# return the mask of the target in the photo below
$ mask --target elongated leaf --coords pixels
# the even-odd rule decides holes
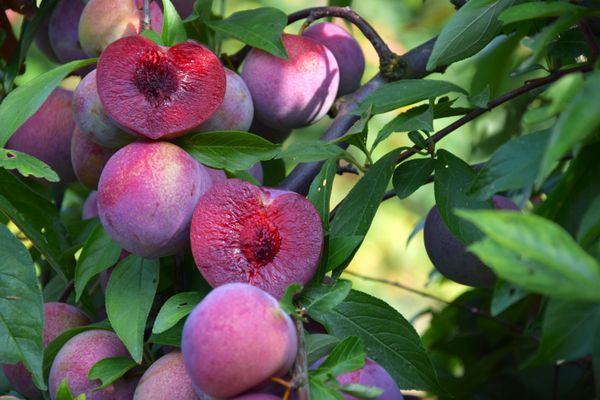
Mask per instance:
[[[180,16],[170,0],[162,0],[164,13],[161,37],[164,46],[171,46],[174,44],[184,42],[187,40],[187,36],[185,28]]]
[[[159,259],[148,260],[136,255],[130,255],[118,264],[111,276],[106,291],[106,310],[108,318],[116,333],[126,346],[134,360],[139,363],[142,359],[144,329],[157,288],[159,276]]]
[[[28,154],[17,151],[0,148],[0,167],[10,170],[17,170],[22,175],[26,177],[31,176],[45,179],[50,182],[57,182],[60,180],[58,174],[42,161]]]
[[[43,347],[42,337],[43,327],[43,301],[40,287],[36,277],[34,266],[30,254],[22,243],[16,239],[6,226],[0,224],[0,362],[10,364],[22,362],[28,370],[32,372],[35,385],[42,389],[46,388],[42,373]]]
[[[336,172],[336,160],[331,159],[324,163],[319,173],[312,182],[307,198],[315,207],[319,213],[325,232],[329,232],[329,207],[333,183]]]
[[[305,307],[310,316],[314,318],[327,312],[328,312],[344,300],[350,292],[352,285],[351,281],[343,280],[337,280],[333,285],[314,283],[307,287],[301,296],[299,300],[300,305]]]
[[[373,147],[374,148],[381,142],[389,137],[393,132],[406,132],[411,131],[424,130],[429,132],[433,130],[433,108],[429,105],[420,105],[422,106],[415,107],[397,116],[384,126],[379,132],[374,142]]]
[[[354,336],[349,336],[338,343],[329,355],[319,367],[314,372],[315,375],[326,374],[331,374],[336,376],[362,368],[364,366],[366,353],[360,339]]]
[[[476,54],[488,44],[500,31],[502,24],[498,19],[499,15],[513,4],[515,0],[469,0],[453,17],[445,26],[437,39],[427,64],[427,70],[432,71],[441,66],[448,65]]]
[[[585,8],[571,3],[556,1],[552,2],[544,1],[535,1],[527,3],[518,4],[504,10],[497,18],[505,25],[512,23],[524,21],[538,18],[557,17],[567,13],[576,12],[582,12],[586,10]]]
[[[424,159],[419,159],[409,160],[400,164],[394,172],[392,182],[397,195],[401,199],[407,198],[424,184],[427,182],[435,167],[435,160],[431,158]]]
[[[77,302],[79,300],[87,284],[94,276],[116,264],[119,258],[121,251],[120,247],[116,244],[106,232],[102,225],[98,224],[93,230],[84,245],[81,253],[76,265],[74,282]]]
[[[197,292],[183,292],[170,297],[161,308],[155,320],[152,332],[156,334],[161,333],[174,326],[182,319],[187,316],[200,301],[203,297],[201,293]]]
[[[82,393],[74,398],[68,386],[67,376],[61,382],[57,390],[56,397],[55,395],[56,400],[86,400],[86,395]]]
[[[330,353],[337,343],[339,343],[339,339],[333,336],[325,334],[313,334],[305,336],[305,340],[308,358],[308,362],[309,366],[310,366],[318,360],[324,357]]]
[[[19,127],[39,108],[50,94],[70,72],[86,66],[95,63],[97,59],[78,60],[67,63],[40,75],[9,93],[7,97],[0,104],[0,121],[2,121],[2,128],[0,131],[0,147],[3,147],[15,131]]]
[[[218,21],[214,20],[206,21],[207,25],[215,31],[239,40],[246,44],[266,51],[278,57],[287,59],[287,54],[283,46],[281,38],[284,29],[287,24],[287,16],[281,11],[277,9],[268,7],[237,12],[225,19]]]
[[[349,236],[338,236],[330,238],[327,254],[327,271],[334,270],[350,260],[349,259],[362,242],[364,238],[364,235],[351,235]]]
[[[337,145],[319,140],[314,140],[316,141],[294,143],[280,153],[278,157],[283,158],[290,159],[295,162],[311,162],[330,159],[333,158],[346,158],[351,157],[346,151]]]
[[[330,385],[328,385],[323,381],[321,377],[311,377],[309,380],[310,396],[311,400],[345,400],[345,397],[341,394],[334,388]]]
[[[564,229],[550,221],[538,216],[502,211],[472,211],[460,210],[457,214],[473,223],[486,234],[485,239],[470,246],[470,249],[501,277],[518,285],[527,290],[544,294],[553,297],[568,299],[575,301],[600,301],[600,264],[583,250]]]
[[[452,92],[467,94],[465,90],[454,84],[446,81],[417,79],[413,80],[407,79],[383,84],[372,93],[361,103],[359,108],[353,113],[358,114],[365,112],[369,107],[373,107],[372,114],[378,114],[394,110],[401,107],[410,105],[421,101],[440,96],[447,93]]]
[[[361,292],[352,290],[346,299],[331,311],[318,319],[331,334],[341,339],[351,335],[359,337],[367,350],[367,355],[385,368],[395,380],[400,388],[438,391],[439,386],[436,374],[418,335],[410,323],[403,318],[397,311],[381,300]]]
[[[103,359],[94,364],[88,373],[88,379],[93,380],[100,379],[101,385],[95,388],[94,391],[102,390],[110,385],[115,381],[121,377],[128,371],[138,365],[135,361],[128,357],[112,357]]]
[[[180,146],[200,162],[214,168],[233,170],[244,170],[248,169],[257,162],[264,160],[269,160],[274,158],[280,153],[280,146],[272,143],[259,136],[244,132],[230,131],[232,132],[213,132],[194,134],[185,136],[176,142]]]
[[[363,398],[368,399],[372,398],[374,399],[384,393],[383,389],[376,387],[359,384],[349,384],[341,387],[340,390],[343,392],[359,398]]]
[[[513,284],[503,280],[498,280],[494,288],[494,292],[491,305],[491,315],[495,316],[501,313],[512,305],[524,298],[530,293]]]

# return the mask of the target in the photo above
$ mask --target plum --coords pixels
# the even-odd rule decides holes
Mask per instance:
[[[226,67],[225,71],[226,77],[226,87],[225,96],[222,104],[211,117],[197,128],[198,131],[246,131],[249,129],[253,119],[254,109],[251,96],[247,86],[241,77]]]
[[[75,60],[88,58],[86,54],[81,47],[79,40],[78,26],[81,15],[86,3],[82,0],[60,0],[55,7],[49,20],[48,32],[48,37],[54,53],[60,63],[64,63]]]
[[[96,79],[96,70],[93,70],[82,79],[73,94],[73,115],[76,123],[80,130],[93,141],[104,147],[111,148],[119,148],[135,140],[136,137],[127,133],[118,127],[105,113],[98,95]]]
[[[84,202],[82,210],[82,220],[92,219],[98,217],[97,198],[97,191],[92,191],[88,196]]]
[[[182,338],[182,351],[185,367],[195,387],[207,395],[218,398],[235,396],[260,384],[275,376],[283,376],[291,367],[297,354],[297,334],[292,320],[281,308],[275,298],[258,288],[244,283],[231,283],[213,290],[196,306],[185,322]]]
[[[224,69],[219,60],[210,50],[191,42],[180,43],[168,48],[159,46],[150,40],[140,36],[134,36],[120,39],[108,46],[100,56],[97,68],[97,87],[99,96],[105,111],[109,117],[124,129],[133,134],[151,139],[168,138],[179,136],[189,132],[207,120],[220,107],[225,95],[226,81]]]
[[[80,183],[92,189],[96,189],[102,170],[109,159],[115,152],[116,150],[103,147],[91,140],[82,133],[80,129],[76,126],[73,132],[71,147],[71,160],[75,174]]]
[[[154,362],[141,378],[136,388],[133,400],[161,400],[171,398],[181,400],[198,400],[190,379],[185,369],[181,353],[176,350],[165,355]]]
[[[309,26],[302,35],[310,38],[326,46],[333,54],[339,67],[339,83],[338,96],[354,92],[360,86],[360,82],[365,68],[365,58],[360,46],[354,37],[347,31],[343,28],[333,23],[328,22],[324,22]]]
[[[263,393],[249,393],[251,394],[247,394],[233,398],[232,400],[277,400],[281,399],[281,397],[269,394]]]
[[[81,14],[78,27],[81,46],[90,57],[97,57],[110,44],[121,38],[138,35],[141,31],[143,0],[89,0]],[[161,34],[163,16],[159,6],[156,2],[150,1],[151,28],[157,33]]]
[[[44,348],[61,334],[72,328],[89,324],[91,321],[83,312],[76,307],[65,303],[55,302],[49,302],[44,305],[44,321],[43,342]],[[32,399],[42,399],[42,394],[34,385],[31,375],[22,363],[3,365],[3,371],[8,381],[16,391]]]
[[[58,87],[49,96],[41,106],[24,124],[19,127],[8,141],[5,147],[29,154],[45,162],[60,176],[60,185],[66,185],[76,180],[72,165],[70,152],[72,135],[75,125],[72,114],[71,108],[72,92]]]
[[[296,193],[269,188],[262,188],[238,179],[228,179],[216,183],[202,196],[193,214],[191,228],[191,247],[196,264],[207,281],[214,287],[233,282],[246,282],[261,288],[276,298],[280,298],[289,284],[295,283],[306,284],[314,274],[318,265],[323,245],[323,230],[318,213],[313,205],[305,198]]]
[[[284,34],[282,39],[289,58],[285,60],[258,49],[252,49],[245,58],[242,75],[250,91],[254,104],[256,118],[267,126],[279,129],[290,129],[302,127],[316,122],[326,114],[334,102],[339,87],[339,68],[334,56],[328,48],[304,36]]]
[[[76,396],[84,392],[88,400],[115,400],[120,386],[126,384],[121,378],[102,390],[94,391],[96,387],[100,385],[100,380],[88,380],[88,372],[98,361],[112,357],[127,357],[128,353],[125,347],[114,332],[103,330],[89,330],[76,335],[66,342],[57,354],[52,364],[49,375],[49,387],[51,400],[55,400],[57,390],[61,382],[66,378],[71,393]],[[120,390],[128,391],[126,387]]]
[[[108,234],[125,250],[149,258],[156,258],[174,254],[183,249],[188,243],[190,222],[194,208],[200,197],[213,183],[204,167],[183,150],[175,145],[167,142],[135,142],[120,149],[111,157],[102,172],[98,187],[98,210],[100,219]]]
[[[435,268],[448,279],[467,286],[488,287],[495,283],[496,277],[493,271],[485,265],[473,253],[468,252],[464,244],[452,234],[442,219],[435,205],[429,212],[426,218],[423,231],[425,248],[428,255]],[[513,202],[506,198],[499,196],[494,196],[492,200],[496,209],[505,210],[520,210]]]
[[[254,118],[251,125],[249,129],[250,132],[260,136],[274,143],[282,143],[288,138],[292,131],[291,129],[285,128],[269,127],[265,125],[255,118]]]

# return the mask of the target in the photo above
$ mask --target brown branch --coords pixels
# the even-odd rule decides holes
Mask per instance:
[[[144,0],[143,7],[142,29],[142,31],[150,30],[151,28],[151,21],[150,4],[150,0]]]

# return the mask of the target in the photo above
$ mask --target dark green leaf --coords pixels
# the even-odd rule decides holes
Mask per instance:
[[[547,104],[541,107],[528,110],[523,116],[523,122],[527,124],[534,124],[546,121],[561,112],[571,103],[573,99],[579,92],[584,83],[584,77],[582,73],[576,73],[565,75],[551,85],[545,91],[541,93],[539,97],[544,100]]]
[[[319,213],[325,232],[329,232],[329,207],[333,183],[336,172],[336,160],[331,159],[324,163],[319,173],[312,182],[307,198],[315,207]]]
[[[25,247],[4,225],[0,225],[0,362],[10,364],[22,362],[28,370],[32,372],[35,384],[42,389],[46,388],[42,373],[43,347],[42,337],[43,327],[43,301],[41,291],[30,254]]]
[[[163,332],[177,324],[182,319],[186,317],[195,307],[203,297],[201,293],[197,292],[182,292],[174,295],[165,302],[161,308],[155,320],[152,333],[158,334]]]
[[[232,132],[210,132],[187,135],[175,142],[189,153],[197,160],[204,164],[214,168],[233,170],[244,170],[248,169],[257,162],[263,160],[269,160],[274,158],[280,153],[280,146],[272,143],[259,136],[244,132],[230,131]]]
[[[484,89],[479,93],[469,96],[468,99],[470,103],[471,104],[476,107],[482,108],[486,107],[489,101],[490,97],[490,89],[489,85],[486,85]]]
[[[325,334],[312,334],[310,335],[305,335],[306,348],[308,359],[308,365],[310,366],[322,358],[329,354],[334,347],[339,343],[339,339],[333,336]]]
[[[96,59],[88,59],[84,60],[76,60],[60,66],[40,75],[9,93],[0,104],[0,121],[2,121],[2,129],[0,132],[0,147],[3,147],[15,131],[19,127],[33,114],[37,111],[51,93],[69,73],[83,67],[87,66],[96,62]]]
[[[163,45],[167,46],[171,46],[174,44],[184,42],[187,40],[187,34],[181,18],[172,4],[170,0],[162,0],[163,6],[163,22],[161,36]]]
[[[323,375],[330,374],[336,376],[362,368],[365,362],[366,353],[360,339],[354,336],[348,336],[338,343],[329,355],[319,367],[314,371],[313,375]]]
[[[106,290],[106,312],[112,326],[119,337],[125,345],[136,362],[141,362],[143,349],[143,339],[146,323],[154,298],[158,284],[159,272],[159,260],[155,259],[149,260],[136,255],[131,255],[117,264],[109,280]]]
[[[20,174],[26,177],[31,176],[44,179],[50,182],[58,182],[60,179],[56,172],[49,167],[46,163],[28,154],[13,150],[0,148],[0,167],[10,170],[16,169]]]
[[[590,244],[600,236],[600,194],[592,201],[587,210],[582,216],[581,221],[576,237],[577,241],[584,247]]]
[[[288,286],[279,302],[280,307],[289,315],[295,314],[296,308],[293,302],[294,296],[302,291],[303,287],[301,284],[293,283]]]
[[[356,147],[362,151],[365,155],[370,156],[370,153],[367,148],[367,142],[369,127],[368,123],[372,115],[372,106],[369,106],[365,111],[361,113],[359,120],[357,120],[343,136],[336,139],[332,143],[346,143]]]
[[[494,292],[491,305],[491,315],[496,316],[504,311],[512,305],[526,297],[529,293],[517,286],[504,280],[498,280],[494,288]]]
[[[439,386],[436,374],[417,333],[411,324],[402,317],[397,311],[381,300],[364,293],[352,290],[345,300],[330,312],[322,316],[318,321],[325,326],[328,332],[341,339],[351,335],[359,337],[367,350],[367,355],[378,363],[390,373],[400,387],[404,389],[438,390]]]
[[[582,12],[586,10],[585,8],[571,3],[555,1],[554,2],[542,1],[535,1],[516,5],[515,5],[503,11],[497,18],[505,25],[512,23],[524,21],[538,18],[557,17],[567,13],[576,12]]]
[[[116,264],[121,253],[121,249],[106,232],[101,224],[98,224],[93,230],[84,245],[76,265],[74,282],[75,286],[76,298],[78,302],[88,282],[96,275]]]
[[[345,397],[339,393],[336,389],[326,384],[322,381],[320,377],[313,376],[309,380],[309,384],[311,400],[345,400]]]
[[[553,297],[568,299],[575,301],[600,301],[600,264],[580,247],[563,228],[552,222],[536,215],[528,215],[507,211],[469,211],[459,210],[457,214],[473,223],[486,234],[484,239],[471,245],[470,249],[487,265],[493,269],[499,276],[518,285],[527,290],[544,294]]]
[[[280,58],[287,59],[287,55],[282,42],[281,37],[284,29],[287,24],[287,15],[278,9],[267,7],[250,10],[240,11],[233,14],[224,20],[216,21],[215,20],[206,22],[209,27],[217,32],[237,39],[248,45],[264,50]]]
[[[364,235],[352,235],[350,236],[338,236],[330,238],[328,247],[327,266],[327,271],[333,270],[339,267],[349,260],[364,239]]]
[[[337,280],[333,285],[318,283],[311,283],[302,294],[299,300],[300,305],[305,308],[310,316],[315,318],[331,310],[345,299],[350,292],[352,285],[351,281],[343,280]]]
[[[422,101],[437,97],[450,92],[454,92],[468,94],[465,90],[458,86],[452,83],[438,80],[408,79],[383,84],[372,93],[361,103],[359,108],[354,113],[359,114],[365,111],[370,107],[373,107],[373,114],[378,114],[390,111]]]
[[[440,66],[444,66],[471,56],[477,53],[487,45],[500,31],[502,24],[497,18],[502,12],[513,4],[515,0],[469,0],[452,18],[445,26],[439,34],[427,64],[427,70],[432,71]]]
[[[128,371],[138,365],[135,361],[128,357],[112,357],[103,359],[94,364],[88,373],[88,379],[93,380],[99,379],[101,381],[101,385],[95,388],[94,391],[102,390],[110,385],[115,381],[121,377]]]
[[[543,157],[550,135],[550,131],[542,131],[525,135],[509,141],[497,149],[490,159],[477,174],[469,189],[469,193],[474,197],[481,200],[490,198],[495,194],[501,191],[513,189],[525,188],[533,184],[538,175]]]
[[[420,105],[400,114],[384,126],[379,132],[374,142],[373,147],[374,148],[381,142],[389,137],[393,132],[404,132],[422,130],[429,131],[427,132],[433,131],[433,108],[429,105]]]
[[[181,340],[183,327],[185,322],[184,320],[180,320],[175,326],[171,328],[166,331],[159,334],[152,334],[148,341],[155,344],[169,346],[177,347],[181,347]]]
[[[304,142],[297,142],[292,144],[280,153],[278,157],[281,158],[290,159],[294,162],[301,163],[308,162],[312,162],[330,159],[343,158],[351,157],[346,151],[337,145],[319,140]]]
[[[435,167],[435,160],[431,158],[424,158],[405,161],[398,166],[394,172],[392,182],[397,195],[400,199],[404,199],[408,197],[428,181]]]

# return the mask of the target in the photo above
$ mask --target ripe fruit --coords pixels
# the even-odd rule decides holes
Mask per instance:
[[[98,95],[96,80],[96,70],[93,70],[83,78],[73,93],[73,114],[75,121],[82,132],[92,140],[102,146],[109,148],[119,148],[135,140],[135,136],[128,134],[118,127],[105,113]]]
[[[84,1],[80,0],[60,0],[54,9],[50,18],[47,34],[54,53],[60,63],[64,63],[75,60],[88,58],[86,54],[81,47],[79,40],[78,26],[81,15],[85,5]]]
[[[241,77],[229,69],[225,68],[226,80],[226,87],[225,96],[222,104],[211,117],[197,128],[198,131],[247,131],[250,127],[253,118],[254,110],[252,99],[247,86]]]
[[[269,127],[293,129],[314,123],[324,116],[334,102],[339,84],[339,69],[334,56],[326,47],[306,37],[284,34],[282,40],[288,55],[288,60],[281,59],[258,49],[252,49],[245,59],[242,76],[248,86],[254,102],[256,118]]]
[[[280,397],[269,394],[261,393],[250,393],[252,394],[247,394],[242,396],[236,397],[232,400],[278,400],[281,398]]]
[[[75,124],[72,115],[71,106],[72,92],[58,87],[53,91],[42,105],[26,122],[17,129],[7,143],[6,148],[17,150],[31,155],[47,163],[59,176],[61,185],[65,185],[76,180],[71,161],[70,151],[72,134]]]
[[[99,391],[93,391],[100,384],[100,380],[88,380],[89,370],[99,361],[111,357],[123,357],[128,356],[128,352],[115,333],[104,330],[90,330],[78,334],[65,343],[54,359],[49,373],[49,388],[51,400],[55,400],[57,390],[62,380],[66,378],[71,393],[76,396],[84,392],[88,400],[111,400],[117,398],[116,393],[121,385],[127,384],[121,379]]]
[[[138,35],[141,31],[143,0],[89,0],[86,5],[79,21],[79,40],[84,51],[91,57],[97,57],[110,44],[123,37]],[[152,30],[161,34],[163,16],[157,2],[151,2],[150,7]]]
[[[97,200],[97,191],[92,191],[88,196],[84,202],[82,209],[82,220],[85,220],[93,218],[98,217]]]
[[[51,342],[63,333],[70,329],[75,327],[89,324],[91,322],[87,316],[77,308],[69,304],[56,302],[44,303],[44,321],[43,342],[44,348]],[[3,365],[3,371],[7,379],[14,389],[31,399],[35,399],[42,398],[41,392],[34,385],[31,375],[22,363],[8,365]]]
[[[291,319],[280,307],[277,301],[272,296],[253,286],[241,283],[232,283],[212,290],[191,313],[184,326],[182,340],[182,351],[185,367],[194,385],[209,396],[220,398],[235,396],[260,384],[274,376],[282,376],[291,368],[297,352],[297,337],[295,328]]]
[[[444,223],[435,205],[427,215],[424,227],[424,242],[427,253],[435,268],[443,275],[451,280],[464,285],[481,287],[492,286],[496,279],[494,272],[486,266],[472,253],[468,252],[464,244],[454,236]],[[496,196],[492,199],[496,209],[505,210],[520,210],[513,202],[500,196]]]
[[[161,400],[171,398],[181,400],[197,400],[198,398],[192,386],[192,383],[185,369],[181,353],[177,351],[174,351],[165,355],[153,363],[150,367],[143,375],[138,384],[134,395],[133,400]]]
[[[175,254],[188,244],[190,221],[194,208],[200,197],[213,182],[203,166],[196,161],[187,153],[175,145],[167,142],[137,142],[128,145],[118,151],[110,159],[103,170],[98,187],[98,209],[101,222],[109,235],[125,250],[149,258],[154,258]]]
[[[102,170],[110,157],[114,154],[115,150],[103,147],[91,140],[82,133],[80,129],[76,126],[73,132],[71,147],[71,160],[75,174],[80,183],[92,189],[96,189]]]
[[[97,68],[97,84],[99,96],[105,111],[118,125],[129,132],[146,138],[155,139],[179,136],[190,131],[208,119],[219,107],[224,99],[226,83],[225,72],[218,58],[209,50],[197,44],[189,42],[177,44],[169,48],[159,46],[150,40],[140,36],[121,38],[107,47],[100,57]]]
[[[274,143],[283,143],[290,135],[292,130],[287,128],[275,128],[269,127],[263,124],[258,120],[255,117],[249,130],[249,131],[266,139]]]
[[[333,54],[339,67],[340,81],[339,83],[338,96],[354,92],[360,86],[360,82],[365,68],[365,59],[359,44],[353,36],[343,28],[333,23],[327,22],[311,25],[305,30],[302,35],[310,38],[326,46]]]
[[[323,231],[319,216],[313,205],[305,198],[296,193],[268,188],[261,188],[239,179],[230,179],[216,183],[201,198],[194,212],[191,228],[191,247],[196,264],[207,281],[214,287],[233,282],[247,282],[260,288],[279,299],[289,284],[295,283],[306,284],[312,277],[318,265],[323,243]]]

